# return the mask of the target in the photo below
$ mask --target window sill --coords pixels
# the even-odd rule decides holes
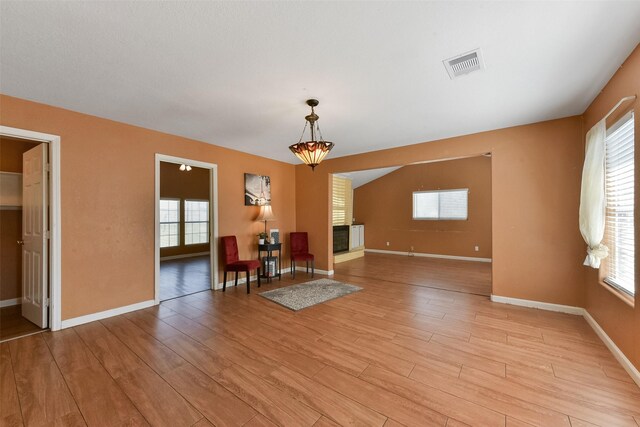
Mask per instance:
[[[634,308],[635,304],[634,297],[627,294],[617,289],[600,279],[599,284],[619,299],[632,308]]]

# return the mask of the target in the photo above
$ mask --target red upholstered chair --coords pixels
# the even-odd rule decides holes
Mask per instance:
[[[250,271],[257,268],[257,279],[258,287],[260,287],[260,260],[239,260],[239,257],[236,236],[225,236],[220,238],[222,246],[222,251],[224,266],[224,270],[223,293],[226,289],[227,277],[227,271],[235,272],[235,287],[238,283],[238,272],[246,272],[247,293],[250,294]]]
[[[307,232],[291,232],[290,235],[291,259],[291,270],[294,279],[295,277],[295,263],[298,261],[306,261],[306,270],[308,275],[309,267],[309,261],[311,261],[312,273],[312,278],[314,275],[314,255],[309,253],[308,246],[308,236]]]

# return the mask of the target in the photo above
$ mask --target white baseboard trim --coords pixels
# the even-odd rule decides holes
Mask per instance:
[[[233,287],[235,284],[235,272],[231,272],[226,276],[231,277],[231,280],[227,280],[227,287]],[[243,273],[238,273],[243,275],[238,280],[238,285],[246,284],[246,278]],[[214,286],[214,290],[221,290],[223,287],[223,282],[219,282]],[[257,283],[257,276],[251,274],[250,279],[252,283]],[[284,268],[281,273],[284,274],[285,270]],[[261,279],[261,282],[265,280],[267,279]]]
[[[588,312],[586,309],[579,307],[555,304],[514,298],[491,295],[491,301],[495,302],[545,310],[565,313],[583,316],[587,322],[626,371],[637,385],[640,386],[640,372],[624,354],[592,316]]]
[[[439,254],[419,253],[414,252],[411,256],[421,257],[436,258],[458,260],[479,262],[492,263],[492,258],[468,257],[463,256],[443,255]],[[398,255],[409,256],[409,252],[395,251],[388,250],[370,249],[364,249],[365,253],[368,252],[374,253],[391,254]]]
[[[314,270],[315,273],[326,275],[329,276],[333,276],[334,274],[334,270],[324,270],[316,268]],[[306,267],[304,266],[297,265],[296,267],[296,271],[302,271],[306,272]],[[311,267],[309,269],[311,272]]]
[[[522,299],[500,296],[491,294],[491,301],[495,302],[539,309],[576,315],[583,315],[584,309],[579,307],[564,305]]]
[[[326,271],[328,270],[323,270],[315,269],[315,273],[331,276],[334,275],[334,270]],[[228,278],[231,277],[231,280],[227,280],[227,287],[232,287],[235,285],[235,281],[233,278],[236,273],[228,273]],[[245,284],[246,282],[246,278],[243,274],[242,277],[238,279],[238,285]],[[215,285],[214,290],[221,290],[223,287],[223,282],[219,282],[219,283]],[[292,268],[284,268],[281,270],[281,274],[290,273]],[[296,271],[306,271],[306,267],[302,266],[296,266]],[[250,278],[252,283],[257,282],[257,276],[253,275]],[[263,281],[267,279],[261,279]],[[277,279],[277,277],[274,278]]]
[[[233,287],[235,284],[235,272],[231,272],[227,275],[233,279],[227,281],[227,287]],[[245,284],[246,282],[246,278],[244,275],[238,279],[238,285]],[[221,290],[223,287],[223,282],[220,282],[214,286],[214,290]],[[252,283],[257,283],[257,275],[251,275],[250,278]],[[283,268],[280,273],[283,275],[286,273],[290,272],[290,268]],[[261,283],[262,282],[268,279],[261,279]],[[277,275],[275,278],[277,279]]]
[[[161,257],[160,260],[161,261],[171,260],[187,258],[202,256],[208,255],[211,253],[207,251],[207,252],[192,253],[188,254],[184,254],[169,256]]]
[[[20,305],[22,301],[22,298],[20,297],[18,298],[2,300],[0,302],[0,308],[8,307],[11,306]]]
[[[61,329],[72,327],[91,322],[115,316],[150,307],[156,304],[154,299],[125,306],[86,315],[62,321]]]
[[[598,336],[604,343],[618,361],[631,377],[636,384],[640,387],[640,372],[631,362],[611,339],[593,317],[589,314],[587,310],[584,310],[584,317],[587,322],[592,328]]]

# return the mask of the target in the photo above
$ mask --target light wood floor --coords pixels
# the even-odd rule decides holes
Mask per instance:
[[[336,274],[335,279],[364,287],[362,291],[294,313],[259,296],[256,288],[248,296],[243,286],[228,288],[226,293],[208,291],[168,301],[159,306],[53,333],[49,332],[0,344],[0,388],[1,425],[88,425],[249,426],[422,426],[640,426],[640,391],[581,317],[491,303],[487,297],[361,277]],[[261,287],[266,290],[293,283],[288,276]],[[298,273],[296,283],[310,280],[304,273]],[[388,276],[402,274],[390,268]]]
[[[462,292],[487,296],[491,295],[491,263],[422,257],[372,253],[368,253],[364,256],[344,263],[334,264],[334,271],[340,274],[388,281],[393,282]]]

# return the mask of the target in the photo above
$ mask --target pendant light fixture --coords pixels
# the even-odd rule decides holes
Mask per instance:
[[[319,101],[315,99],[310,99],[305,102],[311,107],[311,113],[305,117],[306,122],[302,134],[298,143],[289,146],[289,148],[297,157],[314,170],[315,166],[319,165],[334,146],[333,142],[324,141],[317,122],[320,117],[314,112],[314,108],[318,105]],[[308,124],[310,128],[311,137],[311,141],[303,141],[304,135]],[[316,134],[319,135],[319,140],[316,140]]]

